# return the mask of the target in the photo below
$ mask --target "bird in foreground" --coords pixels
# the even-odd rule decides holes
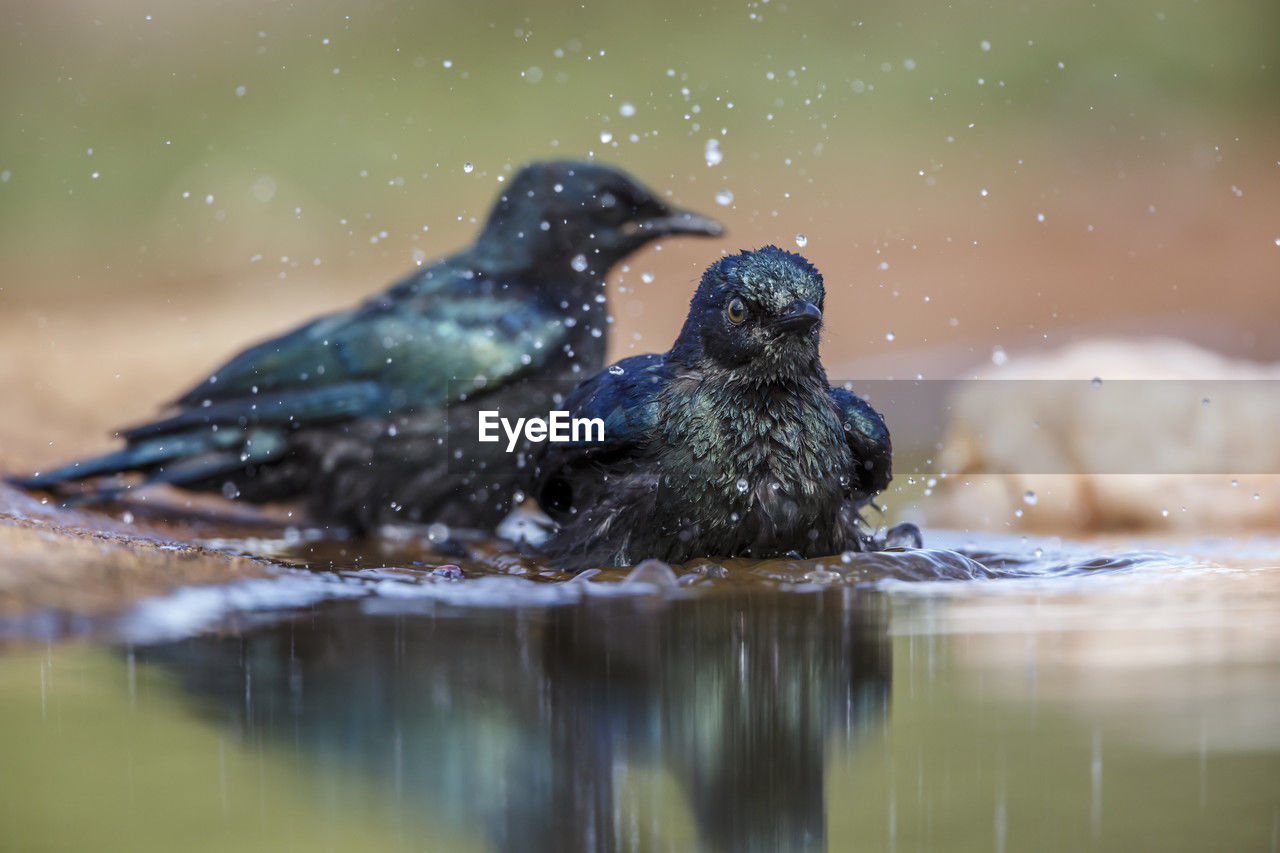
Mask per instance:
[[[812,557],[885,546],[868,535],[859,511],[891,482],[891,442],[882,416],[850,390],[830,387],[818,354],[824,303],[823,277],[804,257],[772,246],[724,257],[707,268],[694,295],[684,327],[669,352],[628,357],[582,382],[564,403],[573,417],[603,420],[604,441],[545,444],[539,458],[536,491],[541,506],[560,526],[544,546],[554,563],[568,567],[629,565],[651,557],[678,563],[700,557]],[[891,533],[896,542],[920,544],[915,526],[902,525]]]
[[[101,476],[137,471],[141,484],[165,483],[254,502],[305,500],[313,520],[360,533],[387,522],[437,522],[466,527],[489,527],[501,520],[527,474],[499,444],[475,445],[473,459],[451,459],[445,429],[464,422],[479,409],[495,409],[512,418],[545,414],[551,406],[552,379],[578,379],[603,366],[609,325],[604,279],[613,265],[648,242],[669,235],[718,235],[722,228],[711,219],[671,207],[626,173],[600,165],[568,161],[530,163],[507,183],[473,245],[415,272],[355,308],[319,318],[241,352],[175,401],[170,416],[123,431],[124,449],[12,481],[24,487],[63,490],[90,479],[88,498],[112,497],[123,487],[101,487]]]

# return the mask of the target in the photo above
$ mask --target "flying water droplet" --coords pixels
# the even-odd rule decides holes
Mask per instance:
[[[749,485],[745,478],[741,478],[737,480],[736,486],[737,490],[741,493],[747,492]]]
[[[1038,498],[1035,492],[1031,490],[1027,490],[1023,496],[1023,501],[1028,505],[1036,505]]]
[[[624,117],[630,117],[635,115],[636,109],[634,105],[629,102],[623,102],[619,108],[620,115]]]
[[[586,256],[580,253],[576,255],[572,258],[570,263],[572,268],[576,271],[581,272],[586,271],[588,267],[588,262]]]
[[[641,280],[645,283],[652,283],[654,280],[654,273],[647,271],[641,273]]]
[[[722,189],[716,193],[715,199],[716,203],[722,206],[728,206],[733,202],[734,194],[729,189]]]
[[[797,233],[795,238],[795,242],[798,247],[803,248],[807,245],[807,237],[802,233]]]
[[[1102,386],[1102,381],[1100,377],[1094,377],[1091,381],[1091,386],[1094,388],[1098,388]]]
[[[463,165],[463,169],[464,173],[472,173],[474,169],[473,165],[470,161],[466,161]]]

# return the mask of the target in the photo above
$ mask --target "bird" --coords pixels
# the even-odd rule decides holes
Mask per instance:
[[[609,323],[605,279],[613,265],[648,242],[670,235],[719,235],[723,227],[708,217],[670,205],[626,172],[594,162],[544,161],[527,164],[507,181],[473,244],[415,271],[355,307],[317,318],[242,351],[174,401],[167,416],[119,432],[126,444],[116,451],[10,480],[20,487],[70,493],[70,500],[107,500],[136,485],[164,484],[254,502],[301,501],[315,523],[360,536],[385,523],[440,524],[482,529],[498,523],[529,476],[502,445],[471,444],[466,459],[450,453],[449,433],[485,407],[515,418],[546,412],[552,403],[552,380],[576,381],[604,365]],[[137,482],[105,486],[102,478],[131,471]]]
[[[720,258],[702,274],[680,333],[667,353],[627,357],[581,382],[563,405],[574,418],[599,419],[604,428],[577,441],[542,444],[536,463],[534,491],[542,508],[558,526],[542,548],[553,564],[567,568],[631,565],[650,557],[678,564],[697,558],[753,558],[812,557],[898,545],[920,545],[915,525],[901,525],[882,541],[873,538],[859,512],[891,483],[892,444],[884,419],[870,404],[845,388],[830,386],[819,356],[825,293],[822,274],[803,256],[770,245]]]

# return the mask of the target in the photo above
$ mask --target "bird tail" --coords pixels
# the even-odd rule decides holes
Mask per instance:
[[[50,470],[5,478],[11,484],[24,489],[60,492],[70,484],[99,477],[136,472],[143,474],[145,484],[166,483],[178,485],[198,482],[243,468],[246,462],[262,462],[278,456],[281,449],[276,441],[259,441],[255,450],[253,440],[245,441],[242,434],[233,446],[209,429],[161,436],[132,442],[122,449],[98,456],[72,462]],[[119,494],[120,488],[96,489],[92,494],[106,498]]]

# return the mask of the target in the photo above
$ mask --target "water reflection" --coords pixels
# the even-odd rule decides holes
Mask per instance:
[[[674,780],[680,796],[659,822],[690,816],[699,844],[714,849],[793,849],[823,846],[826,821],[825,759],[833,744],[855,740],[882,720],[889,700],[891,668],[882,601],[876,594],[846,588],[787,595],[742,591],[679,598],[621,597],[543,608],[463,608],[428,599],[399,603],[380,598],[330,605],[232,637],[199,638],[136,650],[139,660],[159,664],[247,742],[303,753],[329,775],[359,769],[394,792],[408,815],[427,804],[499,849],[552,850],[634,847],[641,833],[628,802],[628,777],[646,773]]]

